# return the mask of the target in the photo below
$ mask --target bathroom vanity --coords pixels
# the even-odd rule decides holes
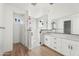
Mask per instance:
[[[79,56],[79,36],[77,35],[70,34],[58,33],[53,32],[49,31],[50,32],[42,31],[41,35],[43,40],[43,44],[52,49],[58,52],[63,55],[68,56]]]

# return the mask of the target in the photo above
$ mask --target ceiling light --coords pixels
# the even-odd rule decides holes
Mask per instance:
[[[48,4],[53,5],[55,3],[50,3]]]
[[[30,3],[34,6],[38,3]]]

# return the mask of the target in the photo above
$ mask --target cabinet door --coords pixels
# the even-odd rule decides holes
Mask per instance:
[[[77,41],[71,41],[71,56],[79,56],[79,42]]]
[[[57,39],[56,45],[57,51],[61,53],[62,51],[62,49],[61,44],[62,46],[61,41],[62,39],[61,38],[57,38]]]
[[[71,48],[71,56],[79,56],[79,46],[77,46],[73,45]]]
[[[51,48],[55,50],[56,50],[56,38],[55,37],[51,37]]]
[[[44,40],[44,44],[48,46],[49,48],[50,44],[50,40],[48,36],[45,36]]]
[[[64,39],[62,39],[62,44],[61,42],[62,45],[61,50],[62,48],[62,52],[60,52],[64,55],[69,56],[70,54],[70,40]]]

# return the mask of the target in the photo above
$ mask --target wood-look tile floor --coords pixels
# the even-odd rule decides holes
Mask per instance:
[[[21,44],[14,44],[13,51],[4,53],[3,55],[6,56],[60,56],[62,55],[44,46],[40,46],[31,50],[29,50],[26,48]]]

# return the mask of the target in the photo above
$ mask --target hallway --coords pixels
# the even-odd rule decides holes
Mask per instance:
[[[32,50],[27,51],[29,50],[22,45],[23,44],[18,43],[13,45],[15,46],[13,48],[15,49],[11,52],[7,52],[2,55],[7,56],[62,56],[62,55],[44,46],[42,46],[35,48]]]

